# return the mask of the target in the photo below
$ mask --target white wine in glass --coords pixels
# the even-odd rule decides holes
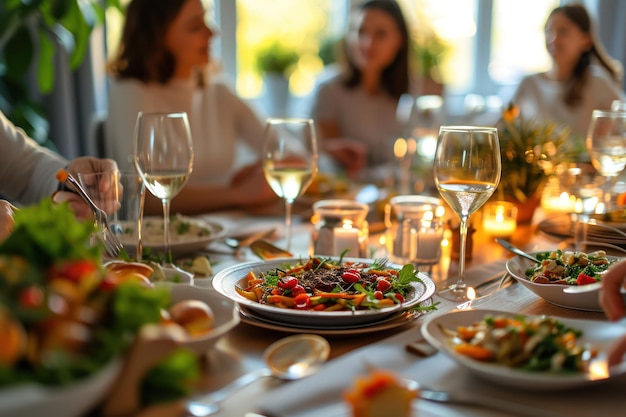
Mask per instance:
[[[135,130],[134,153],[134,160],[135,166],[149,192],[162,201],[163,207],[164,235],[164,243],[167,259],[170,264],[172,260],[170,242],[170,229],[169,225],[171,200],[179,193],[186,183],[193,169],[193,145],[187,115],[184,111],[177,113],[139,113]]]
[[[586,145],[592,163],[597,172],[605,178],[605,181],[603,201],[605,206],[603,210],[607,212],[611,210],[611,204],[614,185],[618,175],[623,171],[626,164],[626,111],[610,111],[594,110],[586,140]]]
[[[501,157],[497,129],[489,127],[457,126],[442,126],[440,129],[434,163],[434,179],[439,193],[460,218],[460,250],[458,276],[454,282],[446,286],[439,294],[444,298],[456,301],[468,301],[468,287],[465,281],[465,257],[468,220],[493,194],[499,182],[501,173]]]
[[[281,198],[285,200],[285,233],[286,249],[290,251],[291,243],[291,211],[293,202],[309,187],[317,171],[317,144],[313,120],[296,118],[271,118],[266,120],[263,154],[263,168],[266,179],[273,191]]]

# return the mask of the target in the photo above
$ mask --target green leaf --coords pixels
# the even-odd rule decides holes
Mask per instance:
[[[200,375],[198,360],[194,354],[187,350],[179,349],[170,355],[158,364],[147,373],[142,383],[140,396],[142,405],[146,406],[159,403],[164,403],[178,400],[191,394],[193,385]]]
[[[7,68],[7,78],[14,81],[22,80],[27,72],[31,64],[34,51],[33,41],[27,28],[22,26],[18,29],[8,41],[5,48],[4,52]]]
[[[37,68],[37,77],[39,90],[44,94],[50,93],[53,89],[55,73],[54,62],[55,45],[50,39],[46,31],[40,29],[39,46],[39,60]]]

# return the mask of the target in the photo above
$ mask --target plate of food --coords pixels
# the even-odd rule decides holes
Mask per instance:
[[[205,220],[176,214],[170,218],[170,231],[171,249],[173,254],[184,254],[204,249],[210,242],[222,238],[226,235],[226,228],[222,223],[214,220]],[[142,239],[144,248],[149,248],[155,252],[161,252],[165,251],[163,228],[163,218],[155,216],[148,216],[143,218],[142,229]],[[136,242],[132,237],[135,233],[136,224],[122,224],[123,232],[119,238],[126,250],[130,253],[135,250]]]
[[[433,317],[422,326],[421,331],[426,340],[443,351],[448,356],[475,375],[496,383],[529,390],[560,390],[584,386],[594,382],[604,381],[626,373],[626,361],[609,369],[606,359],[606,351],[615,340],[626,335],[626,327],[618,324],[600,321],[567,319],[539,316],[526,316],[509,312],[476,309],[472,310],[459,310]]]
[[[540,260],[540,265],[525,258],[517,256],[508,260],[506,264],[506,269],[517,281],[536,294],[552,304],[567,308],[590,311],[602,311],[599,301],[597,291],[577,292],[564,292],[564,289],[573,287],[601,282],[602,275],[611,265],[620,260],[620,258],[609,256],[601,250],[588,253],[556,250],[530,253],[536,258]]]
[[[390,264],[385,260],[377,260],[354,258],[328,258],[312,257],[307,259],[297,258],[286,258],[240,264],[224,269],[216,274],[212,282],[215,289],[238,304],[254,311],[258,315],[285,324],[323,327],[328,326],[348,326],[376,322],[402,310],[420,309],[420,303],[429,299],[435,291],[435,283],[430,277],[414,270],[413,265],[398,266]]]

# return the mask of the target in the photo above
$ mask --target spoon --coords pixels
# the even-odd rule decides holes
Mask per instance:
[[[581,285],[574,285],[566,287],[563,290],[564,293],[577,294],[589,292],[594,292],[600,290],[602,286],[602,282],[596,282],[591,284]]]
[[[272,376],[284,380],[296,380],[314,374],[328,358],[330,351],[330,346],[326,339],[314,334],[300,334],[283,338],[270,345],[265,351],[263,357],[266,367],[244,375],[222,388],[210,394],[193,398],[187,403],[187,410],[193,417],[204,417],[215,413],[220,410],[218,403],[226,398],[237,390],[263,377]]]
[[[251,233],[240,236],[234,237],[228,237],[224,238],[224,243],[228,246],[236,250],[249,245],[256,240],[266,238],[270,236],[275,233],[275,228],[269,228],[271,229],[266,229],[255,231]]]
[[[256,240],[250,244],[250,248],[253,253],[261,259],[264,260],[279,258],[286,258],[293,257],[292,253],[277,247],[274,245],[264,240]]]
[[[514,246],[510,243],[502,239],[496,237],[496,241],[503,247],[511,252],[528,259],[536,263],[541,263],[541,261],[540,261],[531,255]]]

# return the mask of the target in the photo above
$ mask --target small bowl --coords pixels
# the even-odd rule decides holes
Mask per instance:
[[[204,288],[185,285],[172,285],[170,289],[172,304],[184,300],[199,300],[204,302],[211,307],[215,320],[213,330],[204,336],[190,337],[180,343],[185,347],[191,350],[198,355],[203,355],[216,344],[219,338],[235,327],[240,321],[239,310],[236,303],[223,296],[211,289]]]
[[[537,264],[520,256],[517,256],[508,260],[506,264],[507,271],[521,284],[534,293],[551,303],[561,307],[579,310],[601,312],[603,311],[599,301],[599,288],[594,291],[576,292],[564,292],[564,289],[573,287],[571,285],[561,284],[540,284],[531,282],[525,274],[526,269],[533,267]],[[538,254],[545,253],[546,251],[529,253],[536,258]],[[614,257],[608,256],[609,259],[617,259]]]
[[[105,398],[115,380],[121,368],[122,360],[113,360],[101,370],[90,376],[63,387],[48,387],[38,384],[26,384],[0,390],[0,417],[38,417],[42,416],[53,417],[76,417],[83,416]]]

